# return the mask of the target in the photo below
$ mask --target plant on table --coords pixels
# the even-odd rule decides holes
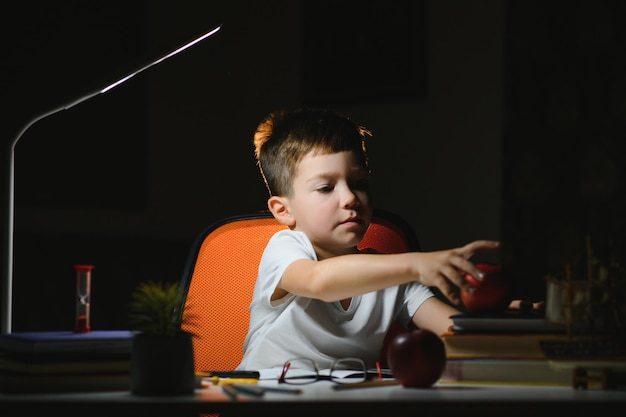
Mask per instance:
[[[167,283],[148,281],[139,284],[132,294],[132,300],[129,305],[129,320],[131,329],[137,331],[133,339],[131,378],[131,392],[137,395],[192,395],[197,384],[195,376],[193,346],[192,341],[193,333],[181,329],[183,324],[192,324],[194,317],[185,307],[185,298],[178,283]]]

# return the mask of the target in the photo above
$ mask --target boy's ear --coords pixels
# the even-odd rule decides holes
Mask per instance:
[[[273,196],[268,199],[268,207],[271,212],[276,219],[282,224],[286,225],[291,228],[291,227],[295,226],[295,220],[289,211],[287,202],[285,198],[278,196]]]

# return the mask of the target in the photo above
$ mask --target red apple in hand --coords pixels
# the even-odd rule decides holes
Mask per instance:
[[[446,363],[446,351],[442,340],[433,332],[421,328],[396,335],[391,341],[387,350],[387,361],[395,379],[399,381],[404,387],[425,388],[429,387],[439,380],[444,370]]]
[[[507,309],[510,303],[510,286],[503,275],[500,266],[496,264],[484,263],[478,263],[475,265],[485,273],[482,281],[469,274],[465,274],[465,280],[473,287],[474,291],[470,292],[463,288],[461,291],[461,299],[468,312],[476,314],[502,313]]]

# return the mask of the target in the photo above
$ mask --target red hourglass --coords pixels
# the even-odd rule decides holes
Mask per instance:
[[[91,332],[90,321],[90,303],[91,281],[91,272],[94,267],[93,265],[75,265],[76,275],[76,316],[74,332],[79,333]]]

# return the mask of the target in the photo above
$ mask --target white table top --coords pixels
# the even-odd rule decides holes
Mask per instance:
[[[320,381],[302,387],[302,394],[266,392],[261,398],[239,394],[235,400],[224,394],[221,386],[211,386],[197,389],[195,395],[168,397],[149,397],[135,396],[126,391],[50,394],[0,394],[0,407],[21,410],[21,415],[49,414],[54,411],[62,412],[64,416],[79,415],[96,416],[100,415],[131,416],[150,415],[154,416],[187,413],[235,411],[239,414],[272,415],[292,415],[297,412],[322,413],[326,416],[345,414],[337,405],[348,402],[357,416],[378,416],[392,408],[396,416],[409,415],[418,408],[423,412],[435,412],[441,415],[462,416],[476,415],[485,416],[527,416],[534,412],[557,412],[561,415],[570,412],[598,412],[607,415],[622,415],[626,405],[626,390],[578,389],[562,386],[500,384],[496,385],[439,383],[432,387],[424,389],[405,388],[400,385],[377,387],[345,389],[336,389],[336,385],[328,381]],[[259,381],[259,386],[279,386],[275,381]]]

